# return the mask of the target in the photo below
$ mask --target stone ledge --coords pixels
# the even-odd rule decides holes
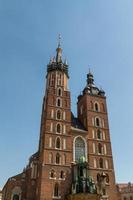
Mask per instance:
[[[100,196],[97,194],[92,194],[84,193],[80,193],[78,194],[72,194],[67,196],[67,200],[100,200]]]

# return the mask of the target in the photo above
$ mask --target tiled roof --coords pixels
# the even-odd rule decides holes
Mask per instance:
[[[73,114],[72,112],[71,114],[72,124],[71,125],[72,127],[83,130],[84,131],[86,131],[85,127],[83,125],[78,119],[79,118],[76,118]]]
[[[121,184],[117,184],[117,185],[119,192],[120,192],[124,193],[133,192],[133,184],[131,183],[119,183]]]

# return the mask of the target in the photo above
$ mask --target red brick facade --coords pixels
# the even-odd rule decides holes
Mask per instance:
[[[39,151],[30,158],[29,164],[22,173],[9,179],[3,189],[3,200],[47,200],[58,199],[65,200],[67,195],[73,193],[72,184],[72,164],[76,163],[79,158],[82,157],[89,163],[89,174],[93,179],[97,186],[99,176],[104,172],[106,175],[106,190],[104,190],[102,199],[117,200],[117,192],[115,182],[115,178],[111,146],[107,112],[106,99],[104,91],[97,88],[94,83],[93,76],[90,72],[87,76],[87,85],[83,91],[83,94],[78,97],[77,109],[78,111],[78,116],[76,119],[71,112],[71,96],[68,87],[68,67],[67,63],[62,61],[62,50],[59,44],[57,51],[56,60],[54,57],[48,65],[47,72],[45,97],[43,102],[40,132]]]
[[[119,197],[118,200],[133,200],[133,183],[132,185],[129,181],[129,183],[125,183],[117,184],[118,196]]]

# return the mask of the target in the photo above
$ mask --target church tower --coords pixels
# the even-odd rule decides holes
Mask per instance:
[[[114,170],[112,152],[111,147],[110,134],[108,120],[108,116],[107,109],[105,92],[101,89],[98,88],[94,83],[94,79],[93,75],[90,71],[87,75],[87,84],[83,91],[83,94],[78,97],[78,117],[79,121],[83,124],[87,131],[87,158],[89,165],[89,171],[90,175],[94,178],[95,184],[96,182],[98,186],[98,181],[100,181],[100,176],[104,174],[106,178],[106,189],[103,189],[102,193],[103,197],[102,199],[106,199],[113,200],[117,199]]]
[[[72,159],[72,145],[70,133],[71,123],[71,107],[70,92],[68,88],[68,81],[69,77],[68,72],[68,65],[66,59],[63,63],[62,56],[62,49],[59,41],[58,47],[56,50],[56,57],[52,58],[47,66],[46,87],[45,95],[43,103],[41,125],[41,131],[39,149],[40,160],[38,184],[37,192],[38,200],[43,200],[48,199],[46,200],[57,199],[64,199],[64,195],[69,191],[71,175],[70,166]]]

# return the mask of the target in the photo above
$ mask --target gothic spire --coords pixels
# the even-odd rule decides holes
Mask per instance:
[[[61,41],[61,35],[59,33],[58,40],[58,46],[56,50],[57,54],[56,52],[56,61],[57,63],[61,63],[62,61],[62,54]]]
[[[58,40],[58,46],[56,50],[56,57],[51,58],[49,64],[47,66],[47,72],[55,71],[56,70],[64,72],[67,76],[69,79],[68,70],[68,64],[66,58],[64,62],[62,60],[62,55],[61,40],[61,36],[59,33]]]

